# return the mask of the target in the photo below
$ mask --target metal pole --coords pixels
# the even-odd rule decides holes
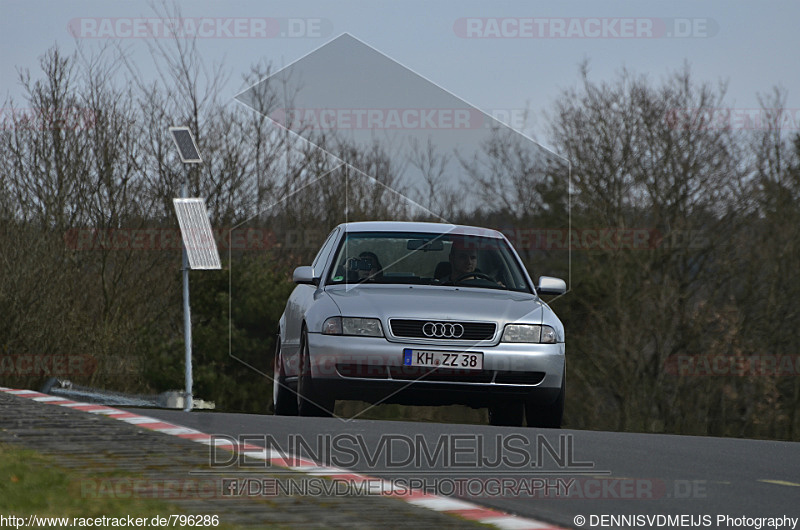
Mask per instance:
[[[182,255],[183,269],[183,294],[184,316],[185,352],[185,396],[184,411],[191,411],[193,406],[192,387],[193,380],[192,375],[192,344],[191,321],[189,295],[189,269],[188,256],[185,244],[184,243]],[[181,198],[188,198],[187,187],[188,174],[186,179],[183,183],[181,193]]]

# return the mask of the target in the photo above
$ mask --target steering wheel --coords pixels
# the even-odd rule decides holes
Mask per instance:
[[[487,274],[480,272],[470,272],[460,276],[453,281],[453,283],[459,283],[463,280],[468,278],[472,278],[485,280],[493,283],[497,283],[496,280]]]

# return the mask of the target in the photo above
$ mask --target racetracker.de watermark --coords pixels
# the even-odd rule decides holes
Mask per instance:
[[[719,26],[713,18],[618,17],[463,17],[456,20],[453,25],[453,30],[457,37],[476,39],[651,39],[674,38],[707,38],[715,36],[719,30]]]
[[[18,108],[6,107],[0,109],[0,130],[31,130],[35,131],[68,130],[85,130],[94,128],[96,124],[96,115],[93,109],[77,107],[51,108]]]
[[[151,251],[178,250],[182,248],[181,231],[176,228],[115,228],[111,229],[75,228],[66,231],[64,235],[65,247],[71,250],[88,251],[111,250],[117,251],[124,250]],[[223,250],[244,251],[262,251],[278,247],[291,249],[306,248],[318,248],[320,241],[324,240],[325,233],[320,230],[288,230],[280,233],[264,228],[242,228],[238,229],[222,228],[213,228],[214,241],[205,241],[200,237],[195,238],[197,248],[217,248]]]
[[[760,108],[732,108],[681,108],[669,109],[665,115],[665,120],[670,129],[677,130],[693,130],[697,131],[712,130],[771,130],[800,131],[800,108],[772,108],[768,109]]]
[[[664,372],[670,375],[687,376],[760,376],[772,377],[779,376],[800,376],[800,355],[780,355],[764,354],[742,355],[703,355],[673,354],[668,357],[664,364]]]
[[[73,483],[73,487],[77,488],[81,499],[210,499],[223,497],[222,482],[214,478],[167,479],[147,478],[106,477],[102,478],[82,479]]]
[[[421,494],[493,499],[517,499],[522,498],[556,500],[635,500],[644,501],[668,498],[706,498],[705,481],[691,480],[676,480],[669,482],[659,479],[637,479],[550,477],[399,477],[388,480],[345,473],[340,476],[251,476],[175,479],[106,477],[80,480],[73,484],[73,488],[79,489],[81,499],[191,499],[200,500],[245,497],[289,497],[377,496]]]
[[[623,229],[601,228],[563,229],[507,227],[499,229],[518,251],[545,251],[566,250],[589,251],[615,251],[669,249],[707,249],[711,243],[707,230],[673,230],[665,234],[654,228],[631,228]],[[182,243],[180,230],[176,228],[72,228],[63,233],[66,249],[81,251],[122,250],[156,251],[180,250]],[[213,242],[219,250],[246,251],[261,251],[279,248],[286,249],[318,249],[328,232],[320,229],[300,229],[274,230],[267,228],[247,227],[234,229],[226,228],[212,228]],[[481,249],[483,239],[476,239],[473,246],[467,238],[465,245],[469,248]],[[208,244],[207,248],[212,248],[212,242],[196,238],[200,246]]]
[[[293,108],[289,109],[277,109],[268,116],[278,124],[292,130],[443,130],[458,130],[479,129],[497,125],[490,116],[474,108]]]
[[[654,228],[629,228],[623,229],[607,228],[553,229],[512,227],[499,229],[518,251],[535,250],[551,251],[556,250],[575,250],[582,251],[601,250],[605,251],[634,250],[673,249],[681,248],[692,249],[707,248],[711,243],[705,230],[674,230],[665,234]]]
[[[489,109],[485,111],[473,107],[455,108],[408,108],[278,108],[269,113],[269,118],[280,125],[294,131],[309,130],[459,130],[492,129],[502,123],[517,130],[523,130],[529,125],[528,121],[529,113],[527,109]]]
[[[330,36],[333,30],[333,22],[324,18],[227,17],[197,17],[175,18],[153,17],[116,17],[112,18],[85,17],[70,19],[66,29],[76,39],[125,39],[130,38],[141,39],[188,38],[211,39],[263,39],[286,38],[322,38]]]
[[[0,358],[0,376],[18,377],[31,376],[88,376],[95,372],[98,364],[96,359],[92,356],[87,354],[11,354],[5,353]]]

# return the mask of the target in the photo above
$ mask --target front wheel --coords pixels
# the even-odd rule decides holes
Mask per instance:
[[[303,328],[301,337],[300,354],[299,373],[297,387],[297,408],[300,416],[305,416],[328,417],[332,416],[335,400],[329,397],[321,395],[314,387],[314,382],[311,375],[308,336],[307,330]]]
[[[557,398],[552,404],[542,406],[541,402],[530,399],[526,402],[525,407],[527,422],[528,427],[551,428],[560,429],[563,417],[565,398],[565,382],[566,374],[564,374],[560,391]]]
[[[514,402],[506,402],[489,406],[489,424],[495,426],[511,426],[518,427],[522,426],[524,410],[522,403]]]
[[[287,384],[282,361],[280,337],[278,336],[274,360],[273,385],[273,412],[275,415],[296,416],[298,413],[295,393]]]

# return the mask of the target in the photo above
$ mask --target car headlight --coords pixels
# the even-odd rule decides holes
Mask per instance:
[[[546,343],[551,344],[557,342],[555,329],[549,326],[543,325],[517,324],[509,324],[505,326],[502,338],[502,342],[519,343]]]
[[[322,328],[322,333],[329,335],[346,335],[361,336],[384,337],[379,319],[354,317],[331,317],[324,322]]]

